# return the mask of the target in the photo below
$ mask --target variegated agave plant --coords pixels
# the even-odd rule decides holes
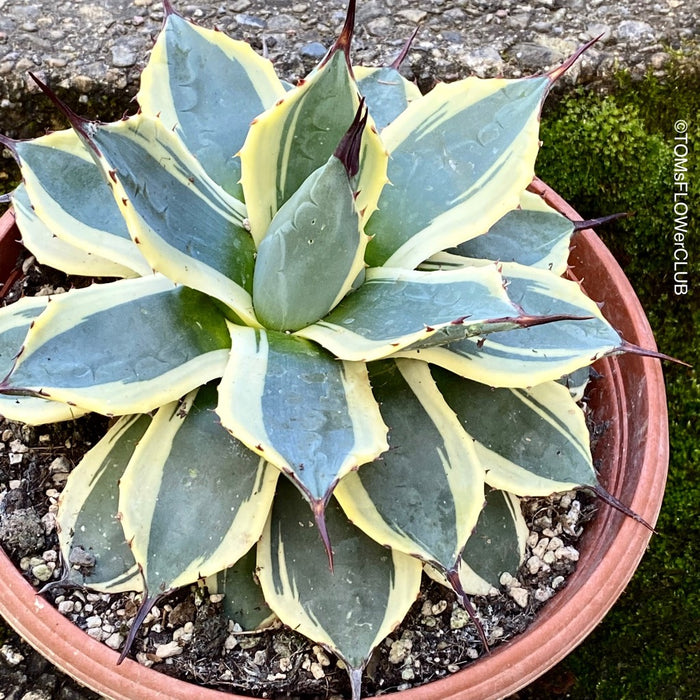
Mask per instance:
[[[453,588],[469,611],[468,594],[482,594],[522,561],[526,531],[517,499],[585,486],[598,491],[583,413],[559,378],[627,346],[575,282],[563,279],[574,225],[526,189],[533,179],[541,101],[566,66],[539,77],[515,80],[472,78],[438,86],[424,97],[392,67],[352,68],[349,57],[354,1],[341,36],[318,67],[294,89],[277,78],[271,64],[245,44],[186,21],[165,2],[166,19],[141,80],[138,114],[113,123],[88,122],[62,107],[73,128],[28,141],[3,140],[21,164],[23,182],[11,196],[24,243],[40,262],[73,274],[122,279],[48,297],[25,298],[1,311],[2,415],[31,424],[68,420],[90,411],[120,417],[71,474],[59,507],[60,544],[67,562],[77,546],[92,553],[95,563],[79,581],[99,591],[143,590],[143,603],[131,636],[157,598],[204,577],[225,594],[228,608],[245,627],[256,627],[272,614],[335,653],[346,663],[357,698],[362,670],[373,648],[400,622],[416,598],[423,568]]]

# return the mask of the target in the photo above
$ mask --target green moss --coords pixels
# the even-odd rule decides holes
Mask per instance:
[[[622,73],[612,94],[604,96],[580,90],[561,100],[542,120],[543,147],[537,173],[570,202],[586,218],[622,211],[634,211],[635,215],[599,232],[623,266],[649,316],[660,350],[699,367],[700,363],[700,299],[696,289],[700,283],[697,239],[700,199],[700,51],[671,65],[668,79],[660,81],[650,76],[637,83]],[[700,447],[694,427],[700,414],[700,388],[695,371],[666,363],[665,370],[669,407],[671,454],[668,483],[663,509],[647,555],[625,592],[606,619],[576,651],[543,678],[518,695],[519,699],[568,697],[574,700],[665,699],[695,697],[700,683],[700,596],[697,583],[697,563],[700,559]],[[689,170],[685,175],[690,185],[687,201],[690,217],[685,245],[691,257],[689,294],[674,294],[673,244],[674,147],[677,143],[674,123],[681,118],[688,121]]]

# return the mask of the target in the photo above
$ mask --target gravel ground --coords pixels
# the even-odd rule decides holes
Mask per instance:
[[[398,0],[359,0],[354,56],[357,62],[376,65],[391,62],[406,38],[419,26],[418,36],[404,65],[405,74],[427,90],[436,79],[453,80],[469,75],[518,77],[553,67],[585,40],[602,34],[602,38],[564,78],[558,89],[566,90],[575,82],[606,90],[616,69],[625,67],[638,77],[649,69],[662,77],[671,53],[698,44],[697,0]],[[54,0],[0,0],[0,131],[14,137],[31,137],[56,124],[54,111],[39,94],[27,74],[30,70],[49,83],[64,89],[71,105],[84,105],[86,114],[111,119],[136,91],[138,76],[163,16],[160,0],[114,0],[61,2]],[[292,82],[310,70],[332,42],[344,17],[344,0],[276,0],[240,0],[213,2],[204,0],[198,3],[174,2],[179,11],[206,26],[219,28],[235,37],[248,40],[259,50],[266,49],[281,75]],[[0,639],[0,700],[94,700],[97,696],[64,677],[12,632],[2,632]],[[0,180],[14,170],[7,158],[0,160]]]
[[[359,0],[354,60],[369,65],[389,62],[418,25],[418,35],[404,67],[407,77],[414,77],[422,88],[429,88],[435,79],[452,80],[470,75],[516,77],[537,72],[557,64],[588,39],[602,34],[602,38],[569,73],[561,85],[594,82],[604,86],[616,68],[623,65],[638,75],[650,67],[662,74],[670,52],[698,39],[697,0]],[[0,0],[0,129],[14,136],[35,136],[38,128],[50,126],[55,112],[27,75],[30,70],[54,86],[63,87],[83,103],[92,103],[115,91],[133,94],[148,50],[161,25],[163,12],[160,0],[114,0],[57,2],[53,0]],[[184,15],[262,48],[264,44],[279,73],[291,81],[301,77],[322,57],[343,23],[345,0],[242,0],[190,3],[181,1],[173,3]]]

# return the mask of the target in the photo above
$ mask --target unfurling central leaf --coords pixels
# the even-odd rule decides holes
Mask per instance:
[[[318,321],[336,306],[349,290],[364,267],[364,253],[368,239],[361,230],[359,213],[356,208],[352,177],[357,173],[361,138],[366,118],[361,118],[362,106],[335,154],[322,166],[313,172],[277,212],[258,248],[253,287],[253,303],[257,317],[268,329],[282,331],[296,331]]]

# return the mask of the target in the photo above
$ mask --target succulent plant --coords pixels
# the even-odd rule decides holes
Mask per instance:
[[[89,411],[115,417],[107,433],[73,470],[59,504],[60,545],[66,562],[78,546],[93,554],[95,565],[72,578],[100,592],[143,591],[143,601],[123,656],[146,613],[161,596],[204,578],[226,593],[226,604],[242,625],[255,628],[272,615],[335,653],[346,663],[355,697],[359,697],[361,673],[374,647],[400,622],[417,596],[424,569],[454,590],[470,612],[469,594],[484,593],[521,563],[527,534],[518,499],[582,487],[604,494],[593,469],[584,414],[563,379],[600,357],[630,349],[576,282],[565,278],[570,239],[577,227],[531,192],[541,105],[552,84],[572,62],[541,76],[515,80],[471,78],[437,86],[424,96],[398,72],[403,55],[387,68],[352,67],[350,59],[354,1],[339,39],[308,77],[292,88],[249,45],[186,21],[165,2],[166,19],[141,79],[137,114],[109,124],[79,118],[42,85],[68,118],[71,128],[25,142],[2,138],[22,167],[23,182],[10,196],[24,242],[40,262],[72,274],[117,279],[60,294],[22,299],[0,311],[1,415],[31,424],[70,420]]]

